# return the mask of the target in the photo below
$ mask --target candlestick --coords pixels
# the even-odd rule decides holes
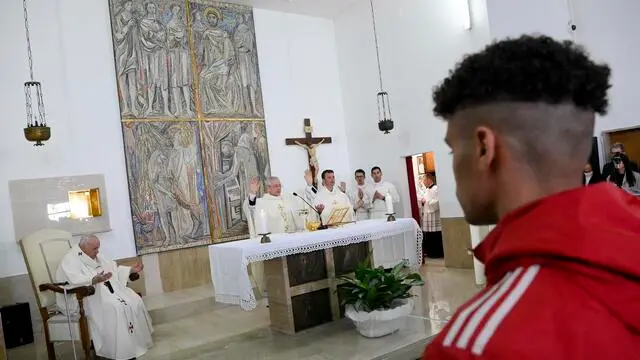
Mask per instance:
[[[393,214],[394,212],[393,203],[393,199],[391,195],[389,194],[388,193],[385,197],[386,210],[387,214]]]
[[[258,224],[259,224],[257,233],[260,234],[266,234],[268,231],[268,223],[266,211],[264,209],[260,209],[258,216]]]

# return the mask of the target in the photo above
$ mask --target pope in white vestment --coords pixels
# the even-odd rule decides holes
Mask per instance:
[[[341,207],[348,207],[349,210],[341,222],[350,222],[354,220],[353,205],[349,197],[342,190],[335,186],[335,176],[333,170],[324,170],[322,176],[323,184],[315,196],[313,204],[321,213],[321,217],[323,224],[327,225],[333,209]]]
[[[142,270],[142,265],[138,264],[134,267],[118,266],[114,261],[106,259],[98,253],[100,245],[98,238],[93,235],[86,235],[63,257],[56,274],[56,282],[69,282],[69,287],[86,286],[94,285],[96,293],[84,299],[85,313],[88,319],[90,335],[97,355],[105,358],[117,360],[127,360],[144,355],[153,344],[151,336],[153,329],[150,317],[140,296],[127,286],[129,275]],[[79,307],[74,295],[67,295],[66,302],[64,294],[57,294],[57,306],[61,312],[68,316],[78,315]]]
[[[400,201],[400,198],[396,188],[392,183],[382,180],[382,173],[380,168],[376,166],[372,168],[371,174],[374,181],[371,190],[373,194],[372,199],[372,207],[370,211],[370,215],[372,219],[387,219],[386,203],[385,199],[387,195],[391,195],[393,205],[396,207]],[[398,212],[395,208],[394,211]]]

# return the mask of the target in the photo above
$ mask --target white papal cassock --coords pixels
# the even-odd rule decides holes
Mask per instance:
[[[372,184],[372,188],[371,190],[373,203],[370,212],[371,219],[387,219],[386,203],[385,200],[373,199],[373,195],[374,195],[376,191],[385,196],[388,194],[390,194],[392,198],[392,202],[395,208],[400,201],[399,195],[397,191],[395,186],[391,183],[387,181],[381,180],[380,182]],[[397,209],[393,210],[397,212]]]
[[[355,210],[355,217],[357,221],[366,220],[370,218],[370,210],[372,206],[372,197],[371,186],[367,185],[368,184],[360,185],[356,184],[355,187],[348,192],[348,195],[352,203]],[[363,193],[362,204],[358,204],[359,200],[359,192],[361,189]]]
[[[324,224],[326,225],[334,208],[339,207],[348,207],[350,211],[348,211],[342,222],[354,221],[353,205],[351,202],[350,198],[337,187],[335,185],[332,191],[323,186],[321,186],[314,199],[313,205],[316,206],[321,204],[324,205],[324,209],[321,214],[321,217]]]
[[[152,323],[141,298],[131,289],[126,287],[130,272],[130,267],[118,266],[114,261],[105,259],[99,253],[95,260],[86,255],[76,244],[63,258],[57,271],[56,278],[59,282],[69,282],[71,287],[91,285],[92,279],[100,272],[111,272],[112,276],[109,282],[113,290],[113,294],[105,283],[95,284],[96,293],[84,299],[84,309],[88,320],[91,337],[97,355],[108,359],[125,360],[142,356],[153,345],[151,337],[153,330]],[[67,295],[67,303],[63,294],[57,294],[57,307],[66,315],[77,315],[79,310],[77,302],[74,295]]]

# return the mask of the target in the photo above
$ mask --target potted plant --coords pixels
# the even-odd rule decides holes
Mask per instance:
[[[342,276],[338,279],[345,281],[339,288],[342,303],[345,307],[345,316],[352,320],[361,335],[372,338],[384,336],[393,333],[402,327],[406,318],[413,309],[410,291],[413,286],[423,286],[424,282],[419,273],[409,272],[406,260],[389,270],[385,269],[381,266],[376,268],[371,267],[369,257],[364,263],[358,264],[353,276]]]

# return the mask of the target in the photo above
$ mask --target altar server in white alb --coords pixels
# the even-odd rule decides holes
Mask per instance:
[[[71,287],[93,285],[96,289],[95,294],[84,299],[84,306],[88,321],[92,341],[97,355],[104,358],[118,360],[126,360],[142,356],[153,345],[151,336],[153,329],[150,317],[140,296],[127,286],[130,274],[142,272],[143,266],[139,263],[133,267],[119,266],[113,261],[105,258],[99,254],[100,240],[94,235],[83,235],[78,245],[74,245],[63,258],[56,273],[56,281],[69,283]],[[75,296],[67,295],[66,302],[64,294],[57,294],[57,305],[60,311],[68,316],[77,315],[79,308]]]
[[[444,258],[442,232],[440,215],[439,198],[438,193],[439,193],[435,175],[431,173],[427,173],[421,179],[421,183],[418,188],[417,195],[418,202],[421,209],[423,237],[423,257],[436,258]]]
[[[366,175],[365,170],[359,169],[354,172],[356,184],[348,193],[351,201],[354,207],[356,221],[366,220],[370,218],[370,210],[372,206],[372,195],[371,186],[367,185],[365,181]]]
[[[323,223],[327,225],[332,212],[335,208],[344,207],[348,207],[348,209],[353,209],[353,205],[349,197],[345,192],[345,185],[341,183],[341,188],[335,186],[335,175],[333,171],[328,169],[322,172],[321,176],[323,183],[315,196],[314,203],[313,203],[317,210],[320,212]],[[343,222],[350,222],[354,220],[354,215],[353,211],[348,211],[342,221]]]
[[[372,199],[372,207],[370,211],[370,215],[372,219],[387,219],[387,197],[390,196],[392,200],[393,207],[396,208],[400,200],[396,187],[390,182],[382,180],[382,172],[379,166],[374,166],[371,170],[371,174],[374,181],[372,187],[373,194]]]
[[[281,183],[278,177],[273,176],[266,179],[266,193],[258,199],[257,194],[259,191],[260,183],[258,178],[252,179],[249,185],[249,196],[248,203],[255,228],[255,234],[266,232],[275,233],[291,233],[300,230],[304,230],[304,219],[299,219],[298,211],[302,209],[306,206],[303,202],[294,196],[287,194],[283,195]]]

